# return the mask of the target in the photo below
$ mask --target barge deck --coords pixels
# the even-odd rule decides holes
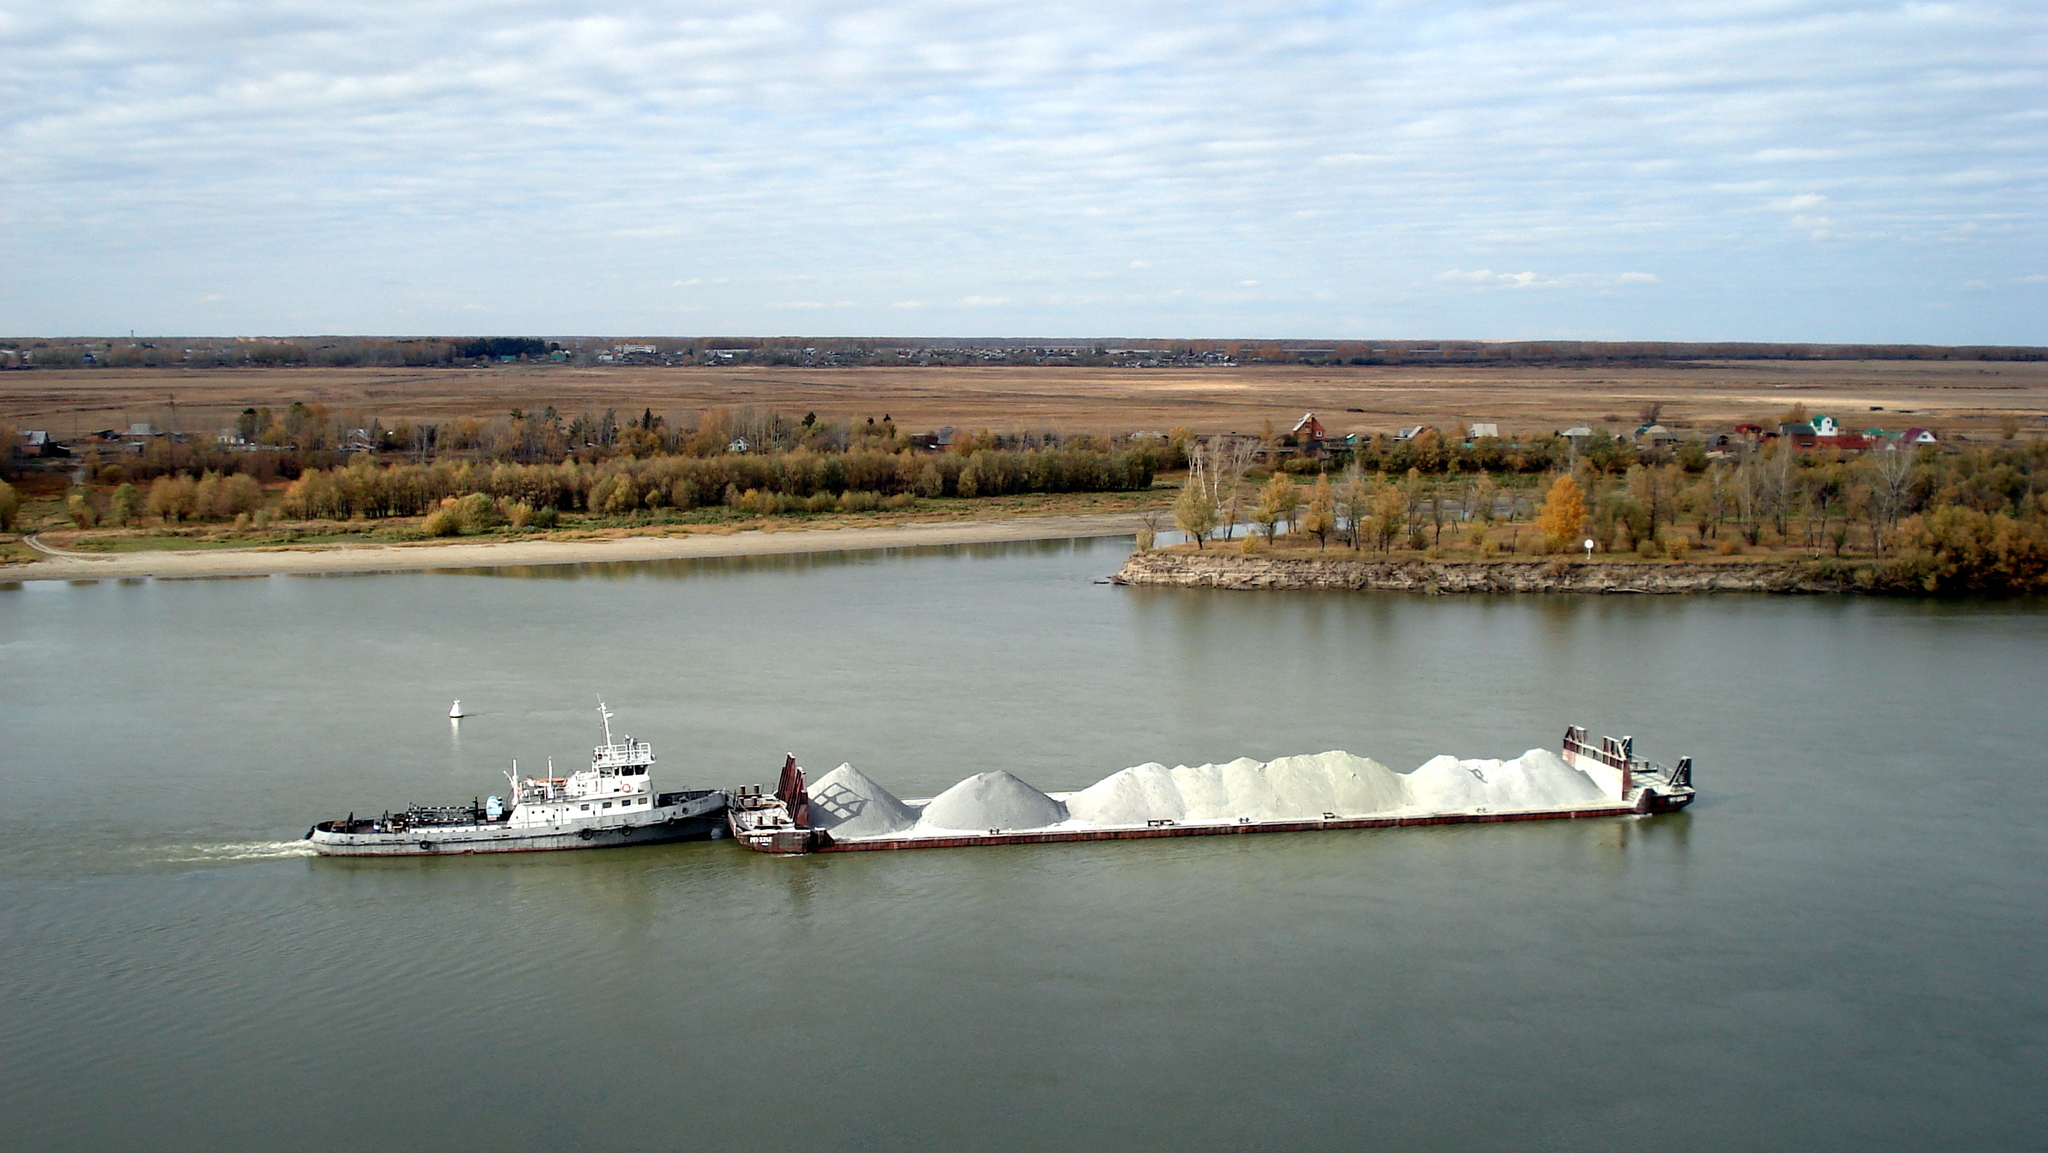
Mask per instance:
[[[1076,827],[1065,825],[1034,829],[989,829],[984,832],[932,833],[836,839],[829,830],[811,826],[811,806],[803,771],[789,756],[774,794],[752,786],[733,791],[726,814],[735,839],[747,848],[778,855],[974,847],[1197,836],[1308,832],[1653,815],[1681,810],[1694,800],[1689,756],[1670,769],[1635,757],[1632,738],[1603,737],[1595,746],[1582,727],[1567,728],[1560,746],[1563,761],[1589,776],[1610,799],[1606,802],[1557,808],[1349,814],[1326,812],[1315,818],[1266,819],[1152,820],[1140,825]],[[1072,794],[1052,794],[1055,801]]]

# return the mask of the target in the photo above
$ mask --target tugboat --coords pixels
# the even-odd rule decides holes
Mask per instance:
[[[443,807],[414,806],[372,818],[349,817],[315,824],[305,835],[316,852],[327,855],[431,855],[597,848],[709,838],[723,834],[727,795],[718,789],[654,793],[648,771],[655,759],[649,743],[611,734],[612,711],[599,703],[606,742],[594,749],[590,769],[565,776],[523,777],[506,773],[513,803],[493,795],[480,805]]]

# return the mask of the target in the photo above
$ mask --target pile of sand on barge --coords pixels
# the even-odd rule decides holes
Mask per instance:
[[[1080,791],[1062,796],[1046,794],[1006,771],[988,771],[971,776],[928,801],[903,801],[847,763],[810,786],[812,824],[841,841],[941,837],[998,830],[1012,833],[1140,827],[1160,823],[1314,820],[1330,813],[1345,817],[1557,810],[1613,803],[1614,797],[1555,753],[1537,748],[1511,760],[1435,758],[1407,774],[1344,751],[1280,758],[1266,763],[1243,757],[1226,763],[1168,767],[1155,762],[1123,769]]]

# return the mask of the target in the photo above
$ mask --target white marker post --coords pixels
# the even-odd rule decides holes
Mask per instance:
[[[1583,544],[1586,554],[1586,558],[1589,562],[1596,542],[1591,538],[1583,540]]]

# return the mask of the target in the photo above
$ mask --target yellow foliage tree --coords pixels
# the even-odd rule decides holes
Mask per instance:
[[[1335,497],[1325,475],[1320,475],[1312,491],[1307,510],[1299,525],[1300,530],[1317,537],[1320,548],[1326,548],[1329,533],[1335,529],[1337,521]]]
[[[1585,518],[1584,492],[1569,474],[1559,477],[1552,485],[1537,519],[1538,531],[1552,549],[1567,546],[1577,539]]]

